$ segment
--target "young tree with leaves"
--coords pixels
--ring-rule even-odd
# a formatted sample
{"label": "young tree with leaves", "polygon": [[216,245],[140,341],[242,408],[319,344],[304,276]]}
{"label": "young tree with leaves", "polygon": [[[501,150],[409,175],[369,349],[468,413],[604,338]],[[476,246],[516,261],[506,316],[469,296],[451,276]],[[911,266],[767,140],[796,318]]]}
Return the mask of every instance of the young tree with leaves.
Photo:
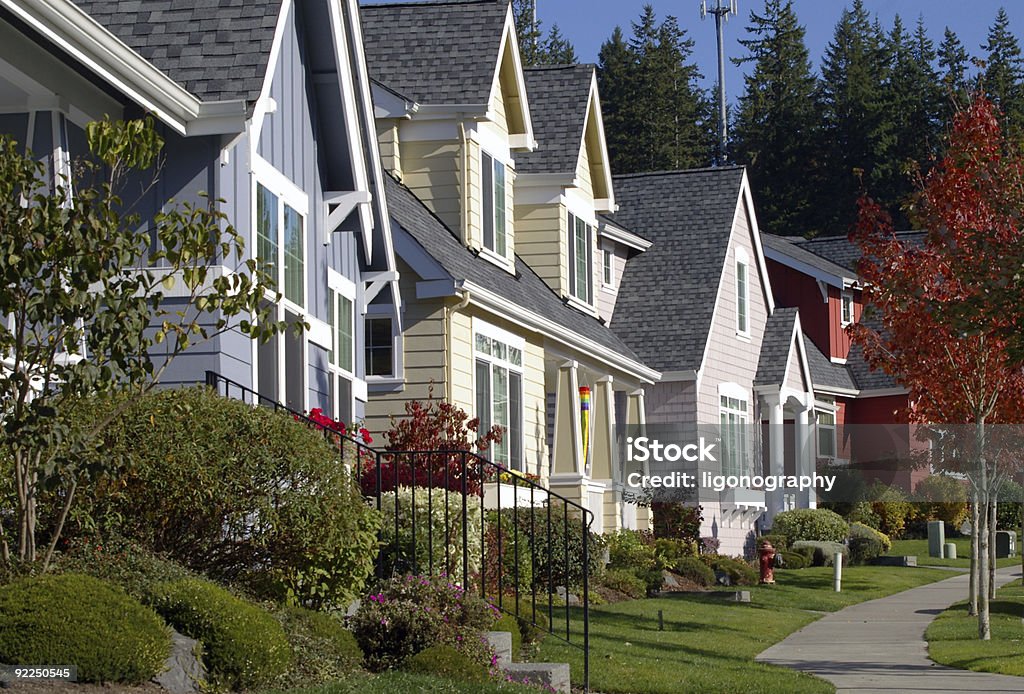
{"label": "young tree with leaves", "polygon": [[737,65],[754,64],[745,79],[745,90],[740,98],[732,133],[733,160],[748,166],[758,208],[758,218],[763,228],[775,234],[790,235],[803,234],[813,229],[815,212],[810,192],[814,187],[811,183],[821,175],[815,144],[820,117],[814,97],[817,85],[805,43],[805,29],[799,23],[791,0],[767,0],[763,16],[751,11],[747,30],[748,38],[739,41],[748,52],[746,56],[732,61]]}
{"label": "young tree with leaves", "polygon": [[973,499],[971,603],[977,606],[980,639],[990,639],[989,578],[990,511],[1002,480],[1007,478],[1018,457],[1001,458],[992,424],[1020,424],[1024,419],[1024,372],[1014,360],[1003,332],[1010,318],[1001,315],[988,290],[1001,284],[1012,267],[1020,268],[1019,259],[1007,250],[1024,246],[1020,212],[1024,207],[1024,154],[1000,130],[998,111],[986,98],[979,96],[956,117],[946,154],[922,180],[913,208],[914,217],[926,234],[920,245],[907,245],[894,235],[890,216],[872,199],[862,198],[855,236],[863,252],[860,273],[866,283],[865,300],[882,325],[877,331],[859,322],[851,331],[871,365],[893,375],[910,393],[912,421],[967,432],[968,443],[959,445],[970,464],[961,469],[971,482]]}
{"label": "young tree with leaves", "polygon": [[[16,518],[0,517],[0,548],[3,560],[36,561],[43,530],[49,535],[43,558],[46,569],[80,486],[120,464],[96,449],[98,435],[121,410],[156,385],[172,361],[187,349],[233,329],[254,338],[268,338],[283,327],[271,321],[261,301],[273,282],[251,259],[245,261],[243,236],[230,227],[215,206],[180,205],[157,214],[150,225],[125,212],[134,201],[119,198],[128,176],[154,170],[163,144],[150,119],[142,121],[91,123],[86,130],[93,161],[79,160],[71,177],[51,181],[44,167],[9,138],[0,138],[0,225],[3,247],[0,257],[0,313],[8,318],[0,323],[0,350],[7,356],[0,377],[0,411],[5,425],[0,434],[0,459],[7,489],[15,495]],[[93,398],[116,391],[124,393],[120,406],[83,430],[75,417]],[[214,276],[211,266],[234,265],[231,273]],[[12,521],[17,544],[12,553],[6,526]],[[89,174],[105,179],[91,186]],[[52,501],[52,507],[39,508],[44,499]]]}

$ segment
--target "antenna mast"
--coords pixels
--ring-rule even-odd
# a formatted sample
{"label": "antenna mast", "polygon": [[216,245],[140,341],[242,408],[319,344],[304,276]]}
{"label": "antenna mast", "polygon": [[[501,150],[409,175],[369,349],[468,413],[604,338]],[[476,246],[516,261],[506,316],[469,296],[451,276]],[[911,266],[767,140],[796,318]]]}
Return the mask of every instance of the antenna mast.
{"label": "antenna mast", "polygon": [[708,8],[708,0],[702,0],[700,9],[702,20],[709,13],[715,15],[718,52],[718,96],[719,118],[719,164],[725,164],[727,160],[727,110],[725,84],[725,61],[724,26],[728,19],[729,15],[736,15],[738,11],[738,0],[711,0],[712,6]]}

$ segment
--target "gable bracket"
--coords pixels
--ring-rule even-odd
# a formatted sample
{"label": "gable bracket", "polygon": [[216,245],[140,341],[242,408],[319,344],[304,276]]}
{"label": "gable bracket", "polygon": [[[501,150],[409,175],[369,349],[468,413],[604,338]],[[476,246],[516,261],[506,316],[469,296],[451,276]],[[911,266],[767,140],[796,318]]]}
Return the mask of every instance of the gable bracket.
{"label": "gable bracket", "polygon": [[360,205],[369,205],[373,199],[370,191],[324,192],[324,214],[325,222],[323,234],[323,245],[330,245],[331,236],[351,213]]}

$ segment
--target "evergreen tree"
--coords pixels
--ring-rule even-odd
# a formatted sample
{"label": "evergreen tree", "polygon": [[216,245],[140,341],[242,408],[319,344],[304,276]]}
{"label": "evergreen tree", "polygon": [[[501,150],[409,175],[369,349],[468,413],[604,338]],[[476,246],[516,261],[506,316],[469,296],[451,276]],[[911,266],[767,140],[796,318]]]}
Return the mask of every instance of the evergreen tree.
{"label": "evergreen tree", "polygon": [[569,40],[563,36],[557,25],[553,25],[546,38],[541,30],[542,23],[539,19],[534,23],[534,0],[513,0],[512,5],[521,58],[524,66],[534,66],[576,64],[578,60],[573,46]]}
{"label": "evergreen tree", "polygon": [[954,31],[946,26],[944,36],[937,53],[939,67],[942,71],[941,78],[941,85],[943,92],[942,124],[947,130],[952,126],[953,116],[961,104],[966,104],[969,97],[970,87],[968,73],[971,58]]}
{"label": "evergreen tree", "polygon": [[1018,132],[1024,127],[1024,65],[1018,40],[1009,29],[1009,18],[1004,8],[1000,8],[993,24],[989,31],[987,41],[981,48],[987,53],[984,76],[984,87],[990,98],[1003,112],[1012,130]]}
{"label": "evergreen tree", "polygon": [[803,234],[813,228],[813,210],[810,192],[818,186],[808,184],[820,176],[817,155],[814,149],[820,118],[814,99],[816,84],[805,42],[805,29],[799,23],[790,0],[767,0],[763,16],[751,11],[747,30],[748,38],[740,41],[748,55],[732,61],[738,65],[752,63],[753,67],[745,78],[745,89],[740,99],[733,129],[733,160],[748,165],[760,226],[773,233],[788,235]]}
{"label": "evergreen tree", "polygon": [[881,204],[887,208],[898,227],[907,227],[908,220],[901,207],[913,189],[911,173],[915,165],[927,168],[938,145],[943,102],[939,79],[934,67],[936,52],[924,26],[923,19],[919,19],[914,34],[909,35],[898,14],[887,40],[887,52],[891,62],[881,91],[882,107],[876,139],[877,152],[870,181],[871,194]]}
{"label": "evergreen tree", "polygon": [[707,98],[697,85],[701,76],[695,65],[689,62],[693,44],[675,18],[670,16],[659,24],[652,6],[645,5],[638,22],[632,23],[633,35],[627,44],[618,28],[601,48],[599,77],[613,170],[617,173],[693,167],[708,164],[712,151],[712,136],[709,128],[710,106]]}
{"label": "evergreen tree", "polygon": [[855,0],[851,9],[844,9],[822,62],[822,77],[819,90],[819,101],[822,112],[822,148],[828,165],[826,186],[821,189],[816,206],[822,216],[820,232],[826,234],[845,234],[856,216],[856,203],[861,185],[860,176],[869,182],[878,153],[880,137],[884,132],[882,86],[886,79],[890,62],[886,42],[880,34],[877,23],[872,22],[861,0]]}

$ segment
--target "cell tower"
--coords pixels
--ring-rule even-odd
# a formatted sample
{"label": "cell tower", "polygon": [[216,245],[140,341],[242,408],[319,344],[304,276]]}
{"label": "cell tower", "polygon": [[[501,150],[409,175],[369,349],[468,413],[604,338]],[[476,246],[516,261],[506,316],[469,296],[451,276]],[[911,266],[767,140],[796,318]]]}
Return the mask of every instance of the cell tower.
{"label": "cell tower", "polygon": [[718,96],[719,118],[719,153],[718,164],[725,164],[727,160],[727,109],[725,85],[725,61],[724,26],[729,16],[738,14],[738,0],[711,0],[712,6],[708,8],[708,0],[701,0],[701,18],[704,19],[709,13],[715,16],[718,52]]}

